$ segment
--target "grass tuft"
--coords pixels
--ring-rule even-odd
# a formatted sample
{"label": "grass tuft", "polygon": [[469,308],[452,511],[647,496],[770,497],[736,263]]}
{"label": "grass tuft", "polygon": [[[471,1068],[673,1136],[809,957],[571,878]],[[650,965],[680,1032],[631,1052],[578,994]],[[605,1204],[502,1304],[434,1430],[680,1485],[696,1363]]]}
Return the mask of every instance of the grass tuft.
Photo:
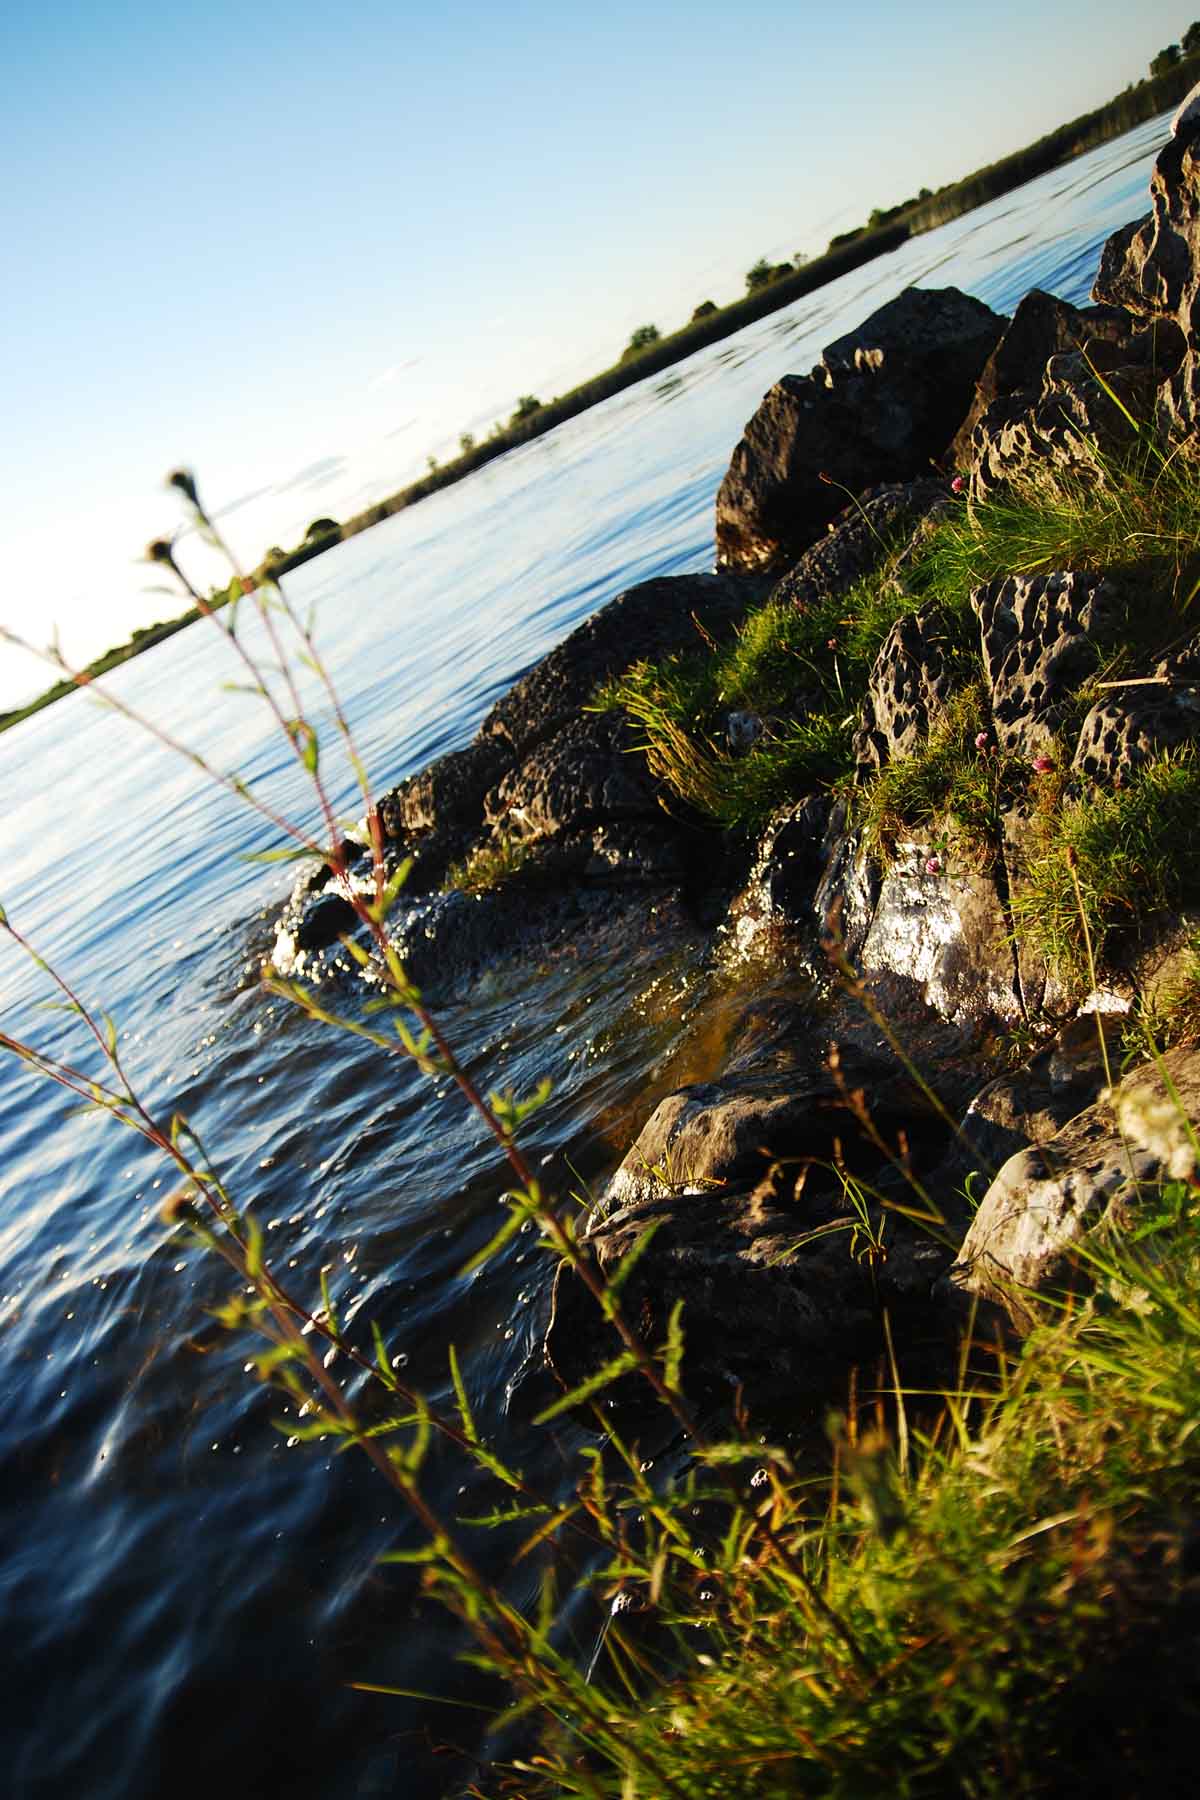
{"label": "grass tuft", "polygon": [[1030,858],[1026,879],[1011,901],[1015,927],[1069,988],[1083,985],[1087,971],[1072,864],[1097,962],[1116,935],[1136,930],[1156,913],[1177,906],[1200,889],[1200,844],[1194,826],[1200,799],[1200,761],[1191,746],[1147,763],[1114,792],[1094,791],[1064,799],[1059,810],[1043,815],[1040,846]]}

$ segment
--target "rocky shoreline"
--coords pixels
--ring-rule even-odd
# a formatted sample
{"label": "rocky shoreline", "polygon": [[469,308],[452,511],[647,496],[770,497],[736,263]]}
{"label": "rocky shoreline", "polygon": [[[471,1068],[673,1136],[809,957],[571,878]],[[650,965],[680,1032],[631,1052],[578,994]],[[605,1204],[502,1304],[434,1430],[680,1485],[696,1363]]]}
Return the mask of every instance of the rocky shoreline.
{"label": "rocky shoreline", "polygon": [[[669,1095],[652,1114],[594,1210],[587,1251],[609,1268],[656,1227],[626,1291],[626,1310],[657,1343],[676,1300],[686,1302],[689,1391],[788,1392],[821,1407],[844,1388],[848,1366],[880,1353],[883,1318],[907,1344],[951,1335],[968,1303],[1022,1329],[1080,1239],[1135,1219],[1141,1198],[1187,1163],[1172,1087],[1193,1117],[1200,1102],[1200,1057],[1184,1042],[1121,1078],[1121,1030],[1185,981],[1196,923],[1190,890],[1112,937],[1081,986],[1021,928],[1040,895],[1030,876],[1046,811],[1027,772],[1054,769],[1060,808],[1088,794],[1120,794],[1141,771],[1200,740],[1200,646],[1184,600],[1165,626],[1132,630],[1145,605],[1138,561],[1015,568],[972,589],[966,651],[936,595],[913,595],[884,637],[853,716],[854,783],[799,790],[758,832],[720,830],[670,791],[627,710],[595,706],[598,690],[633,667],[728,647],[763,605],[805,613],[882,577],[899,593],[939,524],[1017,493],[1102,489],[1119,465],[1146,454],[1183,468],[1195,459],[1200,405],[1200,132],[1185,108],[1154,169],[1151,212],[1108,240],[1089,309],[1034,290],[1007,320],[957,290],[907,291],[826,350],[814,371],[781,379],[748,424],[717,497],[717,572],[643,582],[588,619],[493,706],[472,743],[406,780],[380,803],[390,857],[413,859],[398,946],[422,988],[462,984],[490,960],[570,937],[596,918],[631,933],[666,895],[713,931],[714,954],[745,961],[746,1023],[719,1078]],[[998,793],[986,856],[960,856],[937,829],[882,843],[865,828],[854,792],[917,758],[964,692],[978,694],[978,753],[1026,775]],[[354,922],[338,878],[326,870],[299,883],[279,924],[276,961],[300,971]],[[603,1354],[602,1323],[568,1268],[557,1279],[545,1347],[552,1367],[572,1383]],[[801,683],[782,719],[734,707],[719,720],[722,757],[804,720],[810,701]],[[817,1001],[754,1007],[754,972],[785,965],[811,972]],[[1093,691],[1117,644],[1122,676]]]}

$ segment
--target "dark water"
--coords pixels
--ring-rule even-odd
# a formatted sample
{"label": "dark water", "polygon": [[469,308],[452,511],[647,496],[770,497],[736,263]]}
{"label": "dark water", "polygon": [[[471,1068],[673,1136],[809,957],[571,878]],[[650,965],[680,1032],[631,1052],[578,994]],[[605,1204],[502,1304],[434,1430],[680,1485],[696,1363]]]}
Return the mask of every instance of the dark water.
{"label": "dark water", "polygon": [[[0,1789],[17,1796],[149,1797],[216,1784],[228,1795],[436,1794],[450,1778],[441,1747],[471,1733],[452,1709],[374,1698],[349,1689],[352,1679],[458,1692],[455,1628],[413,1599],[412,1579],[377,1556],[416,1537],[369,1466],[287,1441],[284,1407],[244,1370],[249,1351],[210,1319],[229,1282],[201,1253],[180,1249],[158,1216],[171,1181],[139,1141],[9,1060],[0,1064],[0,1609],[9,1653],[0,1698]],[[282,878],[240,859],[271,841],[258,820],[161,747],[78,695],[0,738],[0,903],[83,994],[115,1015],[129,1072],[155,1113],[185,1112],[209,1141],[236,1196],[264,1221],[269,1256],[298,1292],[315,1297],[322,1266],[347,1319],[379,1322],[414,1385],[445,1401],[447,1344],[456,1343],[482,1423],[510,1448],[536,1374],[546,1276],[526,1235],[473,1278],[459,1271],[499,1222],[505,1174],[456,1097],[319,1030],[254,985]],[[765,388],[908,284],[957,285],[1008,311],[1032,284],[1083,300],[1107,233],[1141,211],[1161,120],[880,261],[619,397],[296,573],[292,593],[318,605],[318,631],[378,789],[470,736],[484,710],[521,670],[606,599],[644,577],[711,567],[714,494],[742,426]],[[659,1093],[704,1072],[720,1048],[727,1002],[706,984],[686,929],[664,915],[661,935],[600,924],[542,967],[501,968],[444,1020],[483,1078],[523,1088],[549,1072],[556,1088],[532,1141],[555,1178],[565,1151],[585,1176],[603,1178]],[[249,699],[225,694],[221,645],[198,627],[112,675],[113,690],[213,761],[259,784],[277,808],[306,816],[303,787]],[[99,1073],[70,1020],[39,1008],[47,982],[0,944],[0,1026]],[[486,1498],[478,1478],[436,1449],[425,1477],[429,1497],[446,1515]],[[557,1479],[520,1441],[512,1452],[545,1485]],[[353,782],[340,776],[337,803],[354,811]]]}

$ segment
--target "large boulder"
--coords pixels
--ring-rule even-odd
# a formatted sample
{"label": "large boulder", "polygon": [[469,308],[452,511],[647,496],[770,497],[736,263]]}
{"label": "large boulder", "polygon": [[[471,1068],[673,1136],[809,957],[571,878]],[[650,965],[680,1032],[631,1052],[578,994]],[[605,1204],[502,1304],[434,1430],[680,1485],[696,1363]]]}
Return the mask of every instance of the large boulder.
{"label": "large boulder", "polygon": [[717,499],[717,554],[719,567],[752,570],[784,567],[815,542],[850,497],[880,483],[904,482],[925,474],[943,458],[970,402],[975,383],[1005,323],[983,303],[954,290],[907,290],[825,351],[819,365],[807,376],[787,375],[768,392],[735,451]]}
{"label": "large boulder", "polygon": [[1023,298],[980,375],[971,406],[954,439],[950,458],[955,469],[968,470],[977,456],[972,434],[993,403],[1020,395],[1022,407],[1033,405],[1040,391],[1050,357],[1082,349],[1094,355],[1099,345],[1123,344],[1129,337],[1130,319],[1121,307],[1099,306],[1084,310],[1039,289],[1033,289]]}
{"label": "large boulder", "polygon": [[1150,759],[1200,738],[1200,639],[1194,639],[1180,650],[1160,660],[1151,677],[1131,680],[1114,689],[1091,709],[1081,729],[1072,767],[1078,773],[1109,786],[1117,784]]}
{"label": "large boulder", "polygon": [[1157,392],[1157,416],[1160,427],[1177,438],[1187,439],[1200,419],[1200,116],[1185,108],[1176,121],[1176,131],[1157,157],[1151,181],[1152,213],[1111,236],[1105,246],[1093,294],[1095,300],[1122,307],[1155,329],[1158,370],[1167,377]]}

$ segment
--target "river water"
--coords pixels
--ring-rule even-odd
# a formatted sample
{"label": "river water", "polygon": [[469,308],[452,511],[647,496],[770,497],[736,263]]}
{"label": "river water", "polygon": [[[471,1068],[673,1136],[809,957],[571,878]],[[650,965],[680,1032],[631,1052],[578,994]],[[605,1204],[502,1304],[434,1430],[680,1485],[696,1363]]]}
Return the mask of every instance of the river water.
{"label": "river water", "polygon": [[[8,1058],[0,1066],[0,1597],[9,1655],[0,1696],[0,1765],[7,1794],[133,1800],[213,1783],[230,1796],[437,1795],[450,1779],[442,1748],[471,1733],[452,1708],[366,1696],[351,1680],[460,1692],[454,1627],[414,1598],[411,1576],[377,1557],[418,1540],[366,1463],[288,1440],[284,1403],[244,1372],[249,1348],[211,1320],[229,1275],[171,1235],[159,1216],[171,1179],[137,1139]],[[255,985],[283,877],[244,858],[280,840],[184,761],[80,694],[0,737],[0,903],[83,996],[113,1014],[129,1073],[154,1113],[185,1112],[209,1143],[234,1194],[263,1220],[270,1259],[314,1305],[320,1268],[357,1330],[377,1319],[413,1384],[446,1399],[446,1345],[456,1344],[482,1423],[537,1475],[518,1431],[523,1381],[533,1381],[548,1277],[524,1236],[474,1278],[460,1270],[499,1222],[504,1172],[455,1097],[307,1022]],[[957,285],[1007,312],[1031,285],[1085,300],[1108,232],[1145,210],[1150,163],[1167,127],[1162,119],[868,266],[599,407],[299,570],[288,583],[316,626],[377,790],[470,737],[484,711],[521,671],[598,606],[639,579],[712,566],[714,495],[742,427],[766,388],[908,285]],[[483,1078],[523,1088],[549,1073],[555,1092],[532,1137],[534,1160],[569,1157],[585,1176],[603,1177],[661,1092],[705,1072],[721,1040],[722,1014],[686,935],[665,921],[633,945],[586,939],[543,967],[502,967],[443,1018]],[[198,625],[105,678],[122,699],[307,823],[304,785],[251,699],[222,689],[235,675],[215,634]],[[38,971],[0,942],[0,1027],[100,1073]],[[425,1486],[441,1511],[480,1510],[477,1478],[435,1450]],[[351,776],[329,772],[338,806],[355,811]]]}

